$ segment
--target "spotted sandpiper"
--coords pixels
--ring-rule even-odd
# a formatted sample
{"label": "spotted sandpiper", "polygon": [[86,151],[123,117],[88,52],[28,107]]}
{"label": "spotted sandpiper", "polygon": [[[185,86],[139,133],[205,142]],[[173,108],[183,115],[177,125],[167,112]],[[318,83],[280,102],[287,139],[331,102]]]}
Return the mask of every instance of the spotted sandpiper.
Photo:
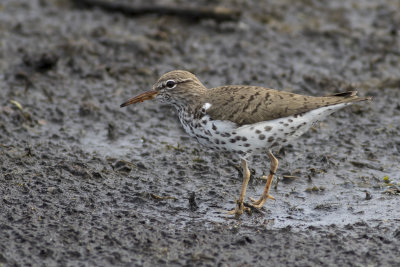
{"label": "spotted sandpiper", "polygon": [[257,86],[237,85],[230,85],[207,89],[193,73],[181,70],[174,70],[161,76],[151,90],[132,98],[121,105],[122,107],[154,98],[172,105],[177,109],[181,123],[186,132],[200,143],[214,149],[231,152],[239,156],[243,172],[243,182],[239,199],[236,202],[236,208],[228,213],[239,215],[250,208],[244,206],[244,201],[246,190],[250,177],[247,160],[251,155],[267,152],[271,162],[268,178],[262,196],[257,200],[250,198],[253,207],[261,208],[268,199],[274,199],[269,193],[272,181],[278,167],[278,161],[270,150],[287,144],[304,133],[314,124],[333,112],[356,102],[370,100],[370,97],[361,98],[356,95],[356,90],[322,97],[306,96]]}

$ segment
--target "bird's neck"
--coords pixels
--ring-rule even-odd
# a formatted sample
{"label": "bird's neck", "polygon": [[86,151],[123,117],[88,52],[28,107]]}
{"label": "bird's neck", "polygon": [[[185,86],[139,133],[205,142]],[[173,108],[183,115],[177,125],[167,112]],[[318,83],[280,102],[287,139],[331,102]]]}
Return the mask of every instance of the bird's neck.
{"label": "bird's neck", "polygon": [[193,90],[183,92],[178,96],[171,101],[171,104],[175,106],[176,107],[178,111],[183,110],[190,110],[194,109],[202,103],[208,90],[204,87],[200,87]]}

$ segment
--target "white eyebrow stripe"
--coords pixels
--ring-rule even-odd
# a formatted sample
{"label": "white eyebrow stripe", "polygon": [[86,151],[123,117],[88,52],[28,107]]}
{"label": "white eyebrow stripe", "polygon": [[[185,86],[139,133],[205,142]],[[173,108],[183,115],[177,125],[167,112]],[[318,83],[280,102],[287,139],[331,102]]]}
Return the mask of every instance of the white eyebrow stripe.
{"label": "white eyebrow stripe", "polygon": [[179,83],[183,83],[192,81],[193,80],[189,78],[187,79],[183,79],[177,82]]}

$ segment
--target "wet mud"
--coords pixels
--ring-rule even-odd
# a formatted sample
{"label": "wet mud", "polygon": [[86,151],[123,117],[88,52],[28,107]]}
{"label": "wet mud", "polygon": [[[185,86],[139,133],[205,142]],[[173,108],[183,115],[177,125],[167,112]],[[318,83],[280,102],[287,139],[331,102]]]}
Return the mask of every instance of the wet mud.
{"label": "wet mud", "polygon": [[[84,8],[66,0],[42,1],[3,0],[0,7],[0,266],[87,266],[132,265],[243,266],[287,265],[292,266],[394,266],[400,264],[400,27],[399,1],[267,1],[223,1],[219,4],[242,10],[238,21],[191,20],[165,15],[127,16],[98,9]],[[119,105],[130,97],[149,89],[160,75],[174,69],[185,69],[193,72],[209,87],[227,84],[253,84],[309,95],[326,95],[348,90],[358,90],[360,96],[373,96],[373,102],[358,104],[335,113],[296,141],[276,153],[280,164],[271,194],[276,198],[258,212],[238,218],[228,217],[224,211],[233,209],[242,182],[238,159],[234,155],[217,153],[199,145],[184,133],[173,108],[150,101],[120,109]],[[267,154],[253,157],[249,163],[252,173],[247,195],[258,197],[262,192],[269,166]],[[209,1],[191,1],[191,5],[210,5]],[[170,6],[180,1],[164,1]]]}

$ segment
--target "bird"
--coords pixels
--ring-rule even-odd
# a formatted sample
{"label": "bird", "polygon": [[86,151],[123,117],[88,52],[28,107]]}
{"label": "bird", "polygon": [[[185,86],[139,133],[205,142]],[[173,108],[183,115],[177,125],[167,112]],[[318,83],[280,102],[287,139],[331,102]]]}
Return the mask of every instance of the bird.
{"label": "bird", "polygon": [[[357,91],[349,91],[326,96],[309,96],[257,86],[243,85],[228,85],[207,89],[193,73],[183,70],[173,70],[162,75],[154,85],[151,90],[138,95],[119,105],[122,107],[152,99],[169,104],[175,107],[184,130],[201,144],[216,150],[234,153],[240,160],[243,177],[243,181],[239,197],[236,201],[235,209],[228,211],[228,214],[239,216],[246,211],[251,212],[250,207],[258,209],[262,208],[268,199],[275,199],[270,193],[271,184],[278,168],[279,160],[273,155],[272,150],[284,146],[302,135],[315,124],[334,112],[340,109],[357,102],[371,100],[371,97],[357,97]],[[262,194],[259,199],[250,198],[251,204],[246,206],[244,202],[247,187],[250,177],[250,172],[248,166],[248,159],[251,155],[266,153],[270,160],[270,168],[267,180]]]}

